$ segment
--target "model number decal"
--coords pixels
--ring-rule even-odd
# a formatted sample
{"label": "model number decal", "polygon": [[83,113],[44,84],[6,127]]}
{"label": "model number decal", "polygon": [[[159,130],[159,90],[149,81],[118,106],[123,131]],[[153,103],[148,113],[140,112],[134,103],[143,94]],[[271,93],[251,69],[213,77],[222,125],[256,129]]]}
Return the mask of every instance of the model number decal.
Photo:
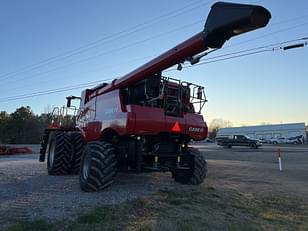
{"label": "model number decal", "polygon": [[189,131],[192,132],[199,132],[201,133],[205,130],[203,128],[189,127]]}

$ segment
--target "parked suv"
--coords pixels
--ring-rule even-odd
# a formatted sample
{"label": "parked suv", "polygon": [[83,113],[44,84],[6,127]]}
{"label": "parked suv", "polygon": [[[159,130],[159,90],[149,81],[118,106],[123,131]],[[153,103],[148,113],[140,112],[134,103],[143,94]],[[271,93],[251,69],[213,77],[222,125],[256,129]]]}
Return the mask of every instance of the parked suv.
{"label": "parked suv", "polygon": [[273,137],[275,138],[271,138],[270,143],[273,144],[285,144],[287,142],[287,138],[283,137]]}

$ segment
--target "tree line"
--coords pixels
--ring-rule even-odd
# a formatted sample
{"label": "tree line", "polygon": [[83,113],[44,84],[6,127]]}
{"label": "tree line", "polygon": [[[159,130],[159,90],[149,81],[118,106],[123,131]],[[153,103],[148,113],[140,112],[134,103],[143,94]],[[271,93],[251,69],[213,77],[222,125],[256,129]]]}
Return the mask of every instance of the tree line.
{"label": "tree line", "polygon": [[0,111],[0,143],[5,144],[33,144],[40,143],[40,139],[43,133],[45,128],[51,123],[51,113],[44,113],[40,115],[35,115],[29,106],[23,106],[16,109],[16,111],[10,114],[5,111]]}

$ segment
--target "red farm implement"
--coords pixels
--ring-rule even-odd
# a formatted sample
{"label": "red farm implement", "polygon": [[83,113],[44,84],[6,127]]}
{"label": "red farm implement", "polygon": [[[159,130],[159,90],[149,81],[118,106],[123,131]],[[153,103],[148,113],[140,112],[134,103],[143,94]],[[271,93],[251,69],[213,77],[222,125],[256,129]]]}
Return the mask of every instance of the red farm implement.
{"label": "red farm implement", "polygon": [[0,155],[5,155],[22,154],[29,154],[33,153],[32,149],[28,147],[21,147],[5,146],[0,146]]}
{"label": "red farm implement", "polygon": [[[108,83],[103,83],[93,88],[83,90],[80,97],[73,96],[67,97],[67,108],[71,108],[71,100],[80,99],[80,107],[72,109],[77,112],[72,124],[63,123],[68,116],[62,113],[56,116],[58,120],[53,120],[53,125],[46,130],[42,139],[40,155],[40,161],[47,159],[48,175],[59,175],[76,173],[80,175],[80,188],[85,191],[99,191],[111,185],[117,172],[169,171],[175,181],[184,184],[198,185],[203,182],[207,174],[207,163],[203,154],[196,149],[190,146],[191,141],[201,141],[207,138],[208,132],[208,127],[202,115],[203,106],[207,103],[204,86],[162,75],[164,70],[176,65],[179,71],[184,63],[196,64],[205,56],[218,49],[222,48],[225,42],[231,38],[266,26],[271,18],[270,12],[261,6],[218,2],[213,5],[202,30],[190,38],[120,78]],[[65,109],[59,111],[65,113]]]}

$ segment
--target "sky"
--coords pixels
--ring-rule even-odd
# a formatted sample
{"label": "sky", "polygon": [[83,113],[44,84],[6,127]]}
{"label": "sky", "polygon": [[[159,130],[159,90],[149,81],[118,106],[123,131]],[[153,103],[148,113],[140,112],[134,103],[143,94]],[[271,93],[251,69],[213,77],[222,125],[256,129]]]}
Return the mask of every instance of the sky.
{"label": "sky", "polygon": [[[202,30],[211,5],[215,1],[199,0],[167,0],[146,1],[140,0],[123,1],[117,0],[110,1],[92,0],[44,0],[1,0],[0,5],[0,26],[1,30],[0,45],[0,111],[14,112],[19,106],[30,106],[34,113],[38,114],[49,111],[53,106],[65,105],[65,97],[69,95],[79,95],[84,86],[64,92],[60,89],[95,82],[92,86],[102,81],[120,77]],[[208,122],[217,118],[228,120],[235,126],[300,122],[308,122],[308,46],[298,49],[269,51],[257,54],[186,68],[181,71],[170,71],[165,75],[205,86],[208,101],[202,113]],[[204,59],[235,52],[272,44],[278,44],[270,48],[279,47],[281,42],[308,37],[308,1],[303,0],[283,1],[266,0],[256,1],[239,1],[237,3],[255,3],[265,7],[272,13],[272,19],[267,27],[232,38],[226,42],[223,48],[209,55]],[[18,99],[14,97],[35,93],[49,91],[60,90],[60,92],[30,98]]]}

